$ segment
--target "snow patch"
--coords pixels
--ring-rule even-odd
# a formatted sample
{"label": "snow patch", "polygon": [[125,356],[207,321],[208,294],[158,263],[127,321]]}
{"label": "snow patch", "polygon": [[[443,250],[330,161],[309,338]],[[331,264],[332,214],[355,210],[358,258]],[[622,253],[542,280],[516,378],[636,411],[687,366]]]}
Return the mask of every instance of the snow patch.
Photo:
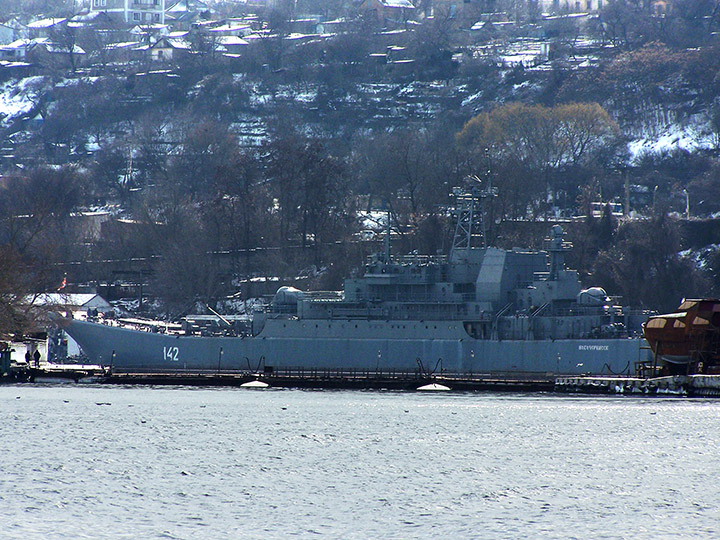
{"label": "snow patch", "polygon": [[671,152],[679,149],[691,152],[699,150],[713,148],[715,144],[713,136],[708,134],[700,127],[696,125],[679,126],[670,124],[656,137],[652,138],[639,137],[627,144],[631,163],[635,163],[644,156],[648,154],[659,154]]}
{"label": "snow patch", "polygon": [[688,260],[697,268],[701,270],[707,270],[711,263],[713,256],[717,254],[720,249],[720,244],[710,244],[698,249],[689,249],[681,251],[677,254],[680,258]]}
{"label": "snow patch", "polygon": [[44,77],[40,76],[35,76],[19,80],[11,80],[0,86],[0,125],[6,125],[9,121],[15,117],[29,112],[33,107],[38,97],[44,88]]}

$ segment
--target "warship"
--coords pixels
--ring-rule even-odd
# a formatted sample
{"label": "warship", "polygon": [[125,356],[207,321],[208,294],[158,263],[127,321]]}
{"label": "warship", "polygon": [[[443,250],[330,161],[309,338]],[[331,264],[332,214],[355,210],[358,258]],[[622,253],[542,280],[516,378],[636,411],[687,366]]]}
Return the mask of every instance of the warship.
{"label": "warship", "polygon": [[492,194],[478,184],[454,191],[455,205],[452,211],[455,229],[449,255],[391,255],[388,228],[384,250],[369,257],[361,276],[345,279],[343,291],[311,292],[280,286],[273,298],[245,317],[187,317],[181,325],[153,327],[149,332],[113,324],[57,316],[56,321],[79,345],[90,361],[118,372],[169,372],[181,370],[248,370],[269,372],[294,369],[381,372],[392,371],[495,375],[634,374],[638,365],[648,361],[648,349],[642,337],[642,325],[649,313],[622,306],[617,297],[609,297],[601,287],[582,288],[578,273],[565,267],[565,256],[570,247],[559,224],[553,226],[542,250],[490,248],[485,241],[484,200]]}

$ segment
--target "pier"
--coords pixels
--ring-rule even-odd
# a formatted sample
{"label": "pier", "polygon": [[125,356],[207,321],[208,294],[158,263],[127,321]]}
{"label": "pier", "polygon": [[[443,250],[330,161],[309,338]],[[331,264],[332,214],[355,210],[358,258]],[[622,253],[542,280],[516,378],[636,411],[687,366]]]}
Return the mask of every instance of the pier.
{"label": "pier", "polygon": [[591,394],[669,396],[708,397],[720,397],[720,375],[699,375],[683,375],[648,378],[610,377],[573,377],[559,377],[555,379],[554,391],[560,393]]}
{"label": "pier", "polygon": [[23,377],[4,377],[5,382],[58,383],[87,383],[117,385],[189,386],[226,387],[262,387],[262,384],[247,384],[258,382],[276,388],[377,390],[414,391],[425,385],[437,384],[458,392],[470,392],[475,391],[642,396],[720,397],[720,375],[690,375],[658,377],[588,376],[571,375],[559,376],[548,373],[526,375],[495,373],[442,373],[430,374],[419,371],[378,371],[302,369],[273,370],[264,372],[255,372],[247,370],[227,370],[205,371],[198,370],[154,371],[113,371],[102,366],[74,364],[57,365],[47,364],[39,368],[30,368],[23,372]]}
{"label": "pier", "polygon": [[181,385],[204,386],[240,386],[251,381],[260,381],[275,388],[364,389],[412,390],[428,384],[435,383],[446,386],[455,391],[475,391],[480,390],[514,392],[551,392],[554,386],[554,379],[547,376],[538,376],[518,377],[518,375],[462,374],[424,374],[419,371],[379,371],[300,369],[289,369],[258,373],[243,371],[214,371],[210,372],[194,371],[179,371],[163,373],[121,372],[109,373],[97,381],[107,384]]}

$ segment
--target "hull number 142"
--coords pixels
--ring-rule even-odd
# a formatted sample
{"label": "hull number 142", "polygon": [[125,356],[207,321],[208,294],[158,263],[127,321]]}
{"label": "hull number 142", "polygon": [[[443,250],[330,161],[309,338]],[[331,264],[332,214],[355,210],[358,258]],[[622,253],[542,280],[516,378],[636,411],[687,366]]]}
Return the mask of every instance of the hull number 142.
{"label": "hull number 142", "polygon": [[164,359],[169,361],[176,362],[178,361],[179,348],[175,346],[168,347],[164,345],[163,350],[163,355]]}

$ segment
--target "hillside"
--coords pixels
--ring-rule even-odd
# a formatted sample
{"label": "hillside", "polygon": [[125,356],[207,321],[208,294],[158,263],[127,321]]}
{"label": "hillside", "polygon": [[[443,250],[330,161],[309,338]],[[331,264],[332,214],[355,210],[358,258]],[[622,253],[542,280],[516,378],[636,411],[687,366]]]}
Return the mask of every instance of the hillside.
{"label": "hillside", "polygon": [[[461,22],[442,16],[378,25],[359,14],[346,13],[346,19],[303,19],[302,13],[249,12],[227,3],[186,28],[122,28],[86,14],[51,23],[45,36],[26,37],[0,47],[0,173],[3,175],[2,237],[7,263],[21,261],[33,269],[27,282],[13,287],[51,288],[66,272],[71,284],[120,282],[143,286],[162,300],[163,310],[175,314],[192,309],[194,301],[214,302],[233,292],[234,285],[253,276],[312,274],[311,287],[333,287],[375,247],[358,219],[358,211],[383,209],[390,213],[399,249],[429,252],[448,247],[445,210],[452,187],[471,174],[499,188],[487,212],[496,244],[536,245],[541,238],[506,223],[590,216],[591,204],[630,201],[630,214],[637,220],[619,224],[613,216],[581,219],[570,229],[580,253],[573,262],[588,280],[623,290],[637,303],[666,308],[686,295],[709,294],[715,281],[715,245],[708,236],[695,231],[692,238],[708,237],[707,247],[690,239],[676,217],[710,219],[718,214],[719,46],[706,15],[669,13],[663,33],[652,25],[652,13],[633,18],[634,32],[623,37],[613,32],[607,21],[628,16],[608,8],[592,13],[510,18],[508,12],[480,13]],[[656,278],[671,281],[674,271],[696,277],[665,289],[660,296],[639,285],[618,264],[641,264],[649,252],[658,257]],[[652,224],[667,232],[662,247],[641,242]],[[703,33],[682,33],[692,16],[702,17]]]}

